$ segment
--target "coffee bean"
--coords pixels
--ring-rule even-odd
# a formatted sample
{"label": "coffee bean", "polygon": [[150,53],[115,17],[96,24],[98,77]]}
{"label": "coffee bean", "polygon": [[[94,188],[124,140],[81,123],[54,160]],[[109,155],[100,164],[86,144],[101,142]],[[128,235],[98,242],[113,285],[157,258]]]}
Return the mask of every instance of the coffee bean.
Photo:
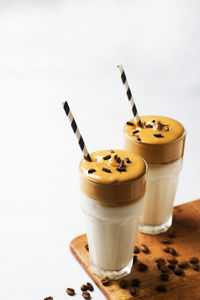
{"label": "coffee bean", "polygon": [[136,126],[131,122],[126,122],[126,124],[132,126]]}
{"label": "coffee bean", "polygon": [[88,252],[89,251],[89,247],[87,243],[85,246],[85,248]]}
{"label": "coffee bean", "polygon": [[131,287],[130,286],[129,291],[132,296],[137,296],[137,291],[135,287]]}
{"label": "coffee bean", "polygon": [[93,285],[89,282],[87,282],[86,287],[87,285],[87,289],[90,291],[93,291],[94,289]]}
{"label": "coffee bean", "polygon": [[111,155],[106,155],[108,156],[104,156],[103,159],[106,160],[110,159],[111,157]]}
{"label": "coffee bean", "polygon": [[147,270],[148,269],[147,265],[143,263],[139,263],[138,266],[138,271],[142,272]]}
{"label": "coffee bean", "polygon": [[162,265],[160,268],[160,270],[162,273],[166,273],[170,271],[169,270],[167,266],[166,265]]}
{"label": "coffee bean", "polygon": [[122,158],[118,157],[118,155],[115,155],[114,158],[117,162],[117,163],[121,163],[121,159]]}
{"label": "coffee bean", "polygon": [[193,266],[192,266],[195,271],[199,271],[200,273],[200,265],[198,264],[193,264]]}
{"label": "coffee bean", "polygon": [[133,264],[135,264],[136,263],[138,259],[137,255],[134,255],[133,258]]}
{"label": "coffee bean", "polygon": [[184,262],[180,262],[178,265],[180,268],[185,269],[189,267],[189,265],[187,261],[182,261]]}
{"label": "coffee bean", "polygon": [[97,171],[94,169],[89,169],[88,172],[90,174],[94,173],[95,172]]}
{"label": "coffee bean", "polygon": [[161,134],[152,134],[156,137],[158,138],[162,138],[165,137]]}
{"label": "coffee bean", "polygon": [[146,254],[149,254],[150,252],[149,248],[144,244],[142,244],[140,248],[142,249],[140,250]]}
{"label": "coffee bean", "polygon": [[173,242],[169,240],[161,240],[160,242],[164,244],[171,244]]}
{"label": "coffee bean", "polygon": [[135,254],[140,253],[140,251],[139,247],[135,245],[134,248],[134,252]]}
{"label": "coffee bean", "polygon": [[115,151],[114,150],[110,150],[111,153],[115,153]]}
{"label": "coffee bean", "polygon": [[164,252],[169,253],[170,253],[170,247],[164,247],[163,250]]}
{"label": "coffee bean", "polygon": [[126,158],[125,156],[124,161],[129,164],[130,163],[132,162],[130,160],[127,156]]}
{"label": "coffee bean", "polygon": [[168,281],[169,277],[169,275],[165,273],[163,273],[160,275],[160,279],[164,281]]}
{"label": "coffee bean", "polygon": [[174,270],[176,266],[174,265],[176,264],[168,264],[168,268],[172,270]]}
{"label": "coffee bean", "polygon": [[86,285],[84,284],[83,284],[80,289],[82,290],[80,291],[87,291],[88,289]]}
{"label": "coffee bean", "polygon": [[136,130],[131,133],[136,134],[139,132],[139,131],[140,130]]}
{"label": "coffee bean", "polygon": [[119,285],[122,289],[126,289],[128,285],[128,282],[125,280],[121,280],[119,284]]}
{"label": "coffee bean", "polygon": [[166,292],[167,290],[165,285],[158,285],[157,287],[156,285],[156,290],[160,292]]}
{"label": "coffee bean", "polygon": [[136,278],[134,278],[133,280],[132,278],[131,285],[135,287],[139,287],[140,285],[140,280]]}
{"label": "coffee bean", "polygon": [[111,284],[111,280],[107,277],[103,278],[101,281],[102,285],[107,286],[109,286]]}
{"label": "coffee bean", "polygon": [[75,294],[75,290],[71,288],[67,288],[66,293],[71,296],[74,296]]}
{"label": "coffee bean", "polygon": [[44,300],[53,300],[53,297],[49,296],[49,297],[44,298]]}
{"label": "coffee bean", "polygon": [[167,261],[171,264],[177,264],[178,262],[176,258],[168,258]]}
{"label": "coffee bean", "polygon": [[82,297],[85,299],[91,299],[90,293],[86,291],[85,291],[82,293]]}
{"label": "coffee bean", "polygon": [[170,238],[174,238],[175,236],[175,230],[173,229],[169,229],[167,233],[168,237]]}
{"label": "coffee bean", "polygon": [[199,263],[199,259],[197,257],[194,257],[190,258],[189,262],[192,264],[196,264]]}
{"label": "coffee bean", "polygon": [[112,173],[111,170],[104,167],[103,166],[102,171],[109,173]]}
{"label": "coffee bean", "polygon": [[125,166],[123,167],[116,168],[117,171],[120,172],[126,172],[127,171]]}
{"label": "coffee bean", "polygon": [[184,275],[184,271],[180,268],[176,267],[174,270],[174,274],[178,276],[183,276]]}
{"label": "coffee bean", "polygon": [[158,258],[154,260],[156,261],[156,263],[162,264],[166,264],[165,260],[162,258]]}
{"label": "coffee bean", "polygon": [[174,248],[170,248],[170,254],[174,255],[172,256],[177,256],[178,254]]}

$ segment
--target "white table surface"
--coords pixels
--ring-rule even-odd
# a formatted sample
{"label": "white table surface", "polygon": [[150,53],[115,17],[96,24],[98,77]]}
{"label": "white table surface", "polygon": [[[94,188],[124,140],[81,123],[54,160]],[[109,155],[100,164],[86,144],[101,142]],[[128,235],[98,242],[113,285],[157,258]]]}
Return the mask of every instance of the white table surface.
{"label": "white table surface", "polygon": [[[90,152],[106,148],[123,148],[122,130],[124,123],[132,117],[129,105],[116,67],[120,62],[124,65],[140,114],[149,114],[166,115],[177,119],[183,123],[187,130],[185,157],[175,204],[191,201],[199,197],[199,153],[200,137],[199,133],[200,87],[200,20],[199,16],[200,4],[199,0],[137,1],[91,1],[37,0],[33,1],[13,0],[0,0],[0,129],[1,135],[0,184],[0,300],[36,300],[51,295],[57,300],[69,299],[64,290],[69,286],[78,290],[74,299],[82,299],[78,287],[90,279],[73,257],[69,250],[69,243],[75,237],[85,232],[85,225],[79,202],[79,180],[78,169],[81,153],[65,115],[61,104],[63,100],[68,99]],[[93,299],[105,299],[96,286]]]}

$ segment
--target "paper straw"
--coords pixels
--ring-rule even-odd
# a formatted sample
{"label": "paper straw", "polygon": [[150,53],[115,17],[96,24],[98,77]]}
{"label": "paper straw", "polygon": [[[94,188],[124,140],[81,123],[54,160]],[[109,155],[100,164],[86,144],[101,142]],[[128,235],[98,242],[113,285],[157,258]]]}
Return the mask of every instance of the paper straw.
{"label": "paper straw", "polygon": [[134,117],[135,120],[137,124],[141,125],[142,124],[136,107],[135,102],[134,100],[129,86],[128,83],[124,70],[122,65],[119,65],[118,67],[120,71],[121,77],[122,82],[125,87],[127,96],[131,106]]}
{"label": "paper straw", "polygon": [[66,100],[63,104],[63,107],[67,116],[69,120],[74,133],[78,141],[80,147],[82,151],[84,156],[88,161],[92,161],[92,160],[87,149],[81,134],[79,130],[75,120],[72,114],[69,106]]}

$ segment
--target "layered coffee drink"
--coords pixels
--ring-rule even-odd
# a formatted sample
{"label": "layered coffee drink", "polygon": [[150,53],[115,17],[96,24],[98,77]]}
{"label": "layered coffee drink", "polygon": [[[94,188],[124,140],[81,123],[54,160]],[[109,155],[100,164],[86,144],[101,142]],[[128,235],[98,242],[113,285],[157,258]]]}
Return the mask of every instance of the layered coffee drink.
{"label": "layered coffee drink", "polygon": [[140,231],[144,233],[155,234],[166,231],[172,225],[172,210],[176,192],[179,174],[182,168],[182,164],[184,151],[185,138],[186,134],[184,127],[177,121],[168,117],[158,116],[143,116],[139,125],[132,120],[126,123],[125,130],[125,150],[130,151],[142,156],[148,164],[148,174],[146,200],[145,203],[144,210],[140,219]]}
{"label": "layered coffee drink", "polygon": [[102,277],[108,277],[112,279],[119,279],[130,273],[133,261],[133,250],[139,223],[139,219],[143,209],[146,186],[146,171],[147,167],[145,162],[141,157],[123,150],[103,150],[90,154],[92,162],[83,159],[80,164],[80,185],[82,193],[81,204],[85,216],[91,266],[93,272]]}

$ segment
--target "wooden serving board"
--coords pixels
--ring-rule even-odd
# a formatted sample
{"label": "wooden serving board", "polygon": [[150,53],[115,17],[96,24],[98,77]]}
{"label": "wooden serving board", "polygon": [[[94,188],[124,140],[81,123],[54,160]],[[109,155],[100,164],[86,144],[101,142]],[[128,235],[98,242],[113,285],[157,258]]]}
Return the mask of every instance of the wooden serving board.
{"label": "wooden serving board", "polygon": [[[189,268],[185,270],[184,269],[185,275],[180,277],[176,275],[170,269],[169,279],[166,283],[159,278],[161,273],[156,266],[155,259],[160,257],[165,258],[172,258],[171,254],[165,253],[162,248],[167,246],[175,248],[178,254],[177,258],[178,262],[187,261],[192,257],[195,256],[200,259],[200,200],[197,200],[175,207],[174,206],[173,223],[172,227],[175,231],[175,237],[169,239],[173,244],[168,245],[161,244],[161,240],[166,239],[168,233],[165,233],[154,236],[138,233],[136,243],[136,245],[146,244],[150,250],[150,254],[146,254],[140,251],[137,255],[139,262],[142,262],[148,265],[148,270],[144,272],[139,272],[137,269],[137,263],[135,263],[132,269],[132,273],[126,277],[127,281],[131,278],[138,278],[141,282],[140,287],[137,288],[138,294],[136,297],[131,295],[128,289],[122,289],[119,285],[119,281],[112,281],[111,285],[106,287],[101,284],[101,278],[100,278],[92,273],[90,265],[89,254],[85,247],[87,243],[87,238],[85,234],[77,237],[70,242],[70,248],[74,256],[99,287],[108,300],[129,300],[133,299],[154,300],[200,300],[200,272],[195,271],[190,264]],[[164,284],[168,291],[165,293],[158,292],[155,288],[158,284]]]}

